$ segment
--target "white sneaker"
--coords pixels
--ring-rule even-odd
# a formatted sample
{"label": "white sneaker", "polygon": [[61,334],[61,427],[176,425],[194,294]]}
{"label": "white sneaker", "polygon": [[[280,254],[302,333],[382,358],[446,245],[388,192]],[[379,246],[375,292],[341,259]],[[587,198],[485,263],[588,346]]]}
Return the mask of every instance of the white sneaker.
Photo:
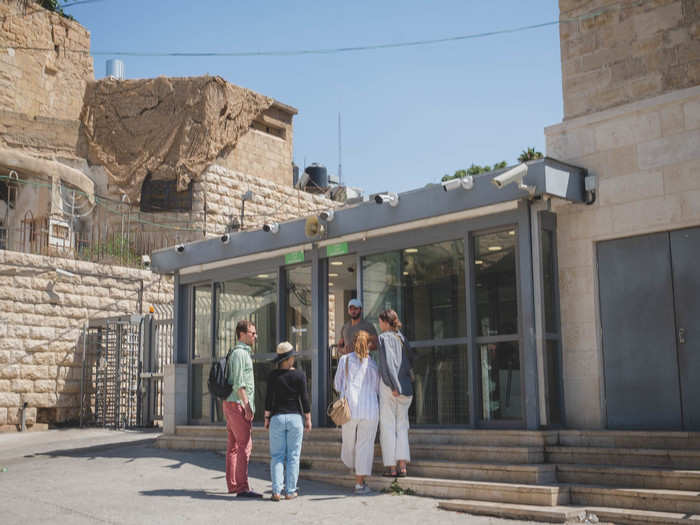
{"label": "white sneaker", "polygon": [[367,494],[371,493],[371,489],[365,484],[361,485],[355,485],[354,492],[356,495],[360,495]]}

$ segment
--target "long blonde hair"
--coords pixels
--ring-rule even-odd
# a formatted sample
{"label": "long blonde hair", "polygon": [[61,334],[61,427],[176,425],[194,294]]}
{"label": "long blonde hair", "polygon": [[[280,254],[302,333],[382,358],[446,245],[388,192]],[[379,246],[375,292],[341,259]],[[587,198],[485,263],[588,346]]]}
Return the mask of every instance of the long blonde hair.
{"label": "long blonde hair", "polygon": [[362,360],[369,356],[369,349],[370,335],[367,331],[361,330],[356,333],[353,344],[355,354]]}

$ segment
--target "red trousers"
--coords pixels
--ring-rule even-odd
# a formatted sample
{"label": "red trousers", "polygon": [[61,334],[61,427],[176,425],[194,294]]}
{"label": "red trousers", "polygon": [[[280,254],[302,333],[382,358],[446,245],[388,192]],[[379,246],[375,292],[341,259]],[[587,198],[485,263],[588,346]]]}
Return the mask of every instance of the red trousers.
{"label": "red trousers", "polygon": [[223,401],[223,408],[227,423],[228,437],[226,456],[226,480],[229,493],[239,493],[251,490],[248,483],[248,464],[252,449],[252,437],[251,433],[252,421],[246,420],[244,407],[236,402]]}

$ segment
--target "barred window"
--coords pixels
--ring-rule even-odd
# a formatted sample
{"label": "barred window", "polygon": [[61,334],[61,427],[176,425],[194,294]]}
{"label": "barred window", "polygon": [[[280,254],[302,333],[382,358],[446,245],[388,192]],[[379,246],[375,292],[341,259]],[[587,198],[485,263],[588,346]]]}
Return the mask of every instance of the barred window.
{"label": "barred window", "polygon": [[144,212],[187,211],[191,211],[193,198],[192,187],[192,182],[189,183],[186,191],[177,191],[177,180],[153,180],[150,172],[145,179],[142,186],[140,206],[140,210]]}

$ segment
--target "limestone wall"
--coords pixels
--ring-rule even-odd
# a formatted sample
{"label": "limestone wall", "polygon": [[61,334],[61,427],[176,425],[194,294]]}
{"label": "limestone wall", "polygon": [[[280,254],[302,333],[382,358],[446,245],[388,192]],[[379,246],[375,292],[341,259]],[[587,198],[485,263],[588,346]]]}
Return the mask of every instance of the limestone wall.
{"label": "limestone wall", "polygon": [[595,428],[605,426],[604,409],[601,398],[603,386],[595,247],[597,241],[700,225],[700,85],[578,118],[546,128],[547,155],[586,168],[599,179],[597,202],[591,206],[556,203],[559,273],[563,343],[564,381],[568,425],[577,428]]}
{"label": "limestone wall", "polygon": [[[90,33],[78,23],[41,8],[35,2],[28,2],[26,10],[15,0],[0,0],[0,47],[9,48],[0,50],[0,137],[8,146],[36,149],[72,148],[73,152],[77,146],[77,123],[83,103],[83,97],[86,83],[94,78],[92,58],[89,54]],[[50,134],[53,128],[55,135]]]}
{"label": "limestone wall", "polygon": [[293,133],[292,120],[295,110],[286,111],[274,105],[253,122],[249,131],[239,139],[238,143],[229,155],[216,162],[221,165],[235,171],[266,179],[283,186],[291,186],[293,181],[292,163],[293,159]]}
{"label": "limestone wall", "polygon": [[[0,250],[0,430],[14,428],[19,422],[20,408],[25,401],[28,405],[27,424],[32,426],[39,416],[40,422],[57,422],[74,420],[78,417],[81,367],[81,348],[78,348],[85,319],[137,313],[139,291],[143,285],[142,309],[145,314],[149,306],[171,305],[173,300],[172,278],[156,275],[147,271],[24,254]],[[78,277],[69,277],[56,272],[56,267],[74,273]]]}
{"label": "limestone wall", "polygon": [[592,113],[623,104],[700,84],[700,4],[695,0],[652,0],[641,2],[634,0],[560,0],[560,37],[564,109],[564,120]]}

